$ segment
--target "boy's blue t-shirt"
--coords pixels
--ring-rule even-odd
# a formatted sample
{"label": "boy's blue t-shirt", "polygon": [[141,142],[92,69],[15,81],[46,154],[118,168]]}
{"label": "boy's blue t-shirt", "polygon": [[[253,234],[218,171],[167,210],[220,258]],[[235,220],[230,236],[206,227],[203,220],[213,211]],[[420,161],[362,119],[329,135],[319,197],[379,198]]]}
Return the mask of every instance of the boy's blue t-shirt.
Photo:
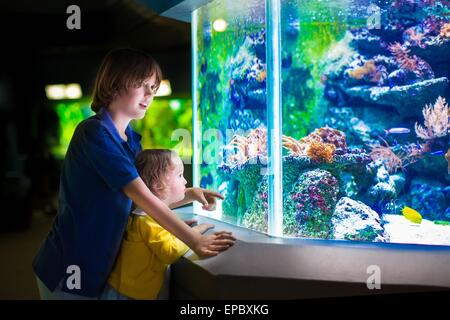
{"label": "boy's blue t-shirt", "polygon": [[[59,210],[50,232],[44,241],[33,261],[34,272],[52,292],[63,279],[62,291],[84,296],[99,296],[105,284],[119,249],[131,207],[131,200],[123,193],[122,188],[139,176],[134,164],[137,153],[141,151],[140,136],[128,126],[126,130],[127,142],[121,138],[107,110],[103,108],[95,115],[81,122],[77,127],[71,141],[64,161],[60,183],[59,200]],[[79,270],[81,288],[74,287],[77,283],[76,270]],[[69,280],[70,289],[66,286],[68,276]]]}

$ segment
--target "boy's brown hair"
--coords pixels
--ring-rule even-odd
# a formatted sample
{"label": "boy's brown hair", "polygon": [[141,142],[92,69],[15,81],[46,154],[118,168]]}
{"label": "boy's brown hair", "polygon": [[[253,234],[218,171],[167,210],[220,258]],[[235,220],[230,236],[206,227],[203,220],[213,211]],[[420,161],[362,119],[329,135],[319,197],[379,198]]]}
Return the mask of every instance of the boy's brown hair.
{"label": "boy's brown hair", "polygon": [[155,90],[158,88],[162,79],[162,74],[159,64],[147,53],[139,50],[128,48],[123,48],[110,51],[103,60],[96,77],[93,92],[93,101],[90,108],[97,113],[103,107],[107,107],[119,93],[132,87],[140,87],[145,80],[155,75]]}
{"label": "boy's brown hair", "polygon": [[149,189],[157,196],[160,198],[165,196],[166,188],[166,184],[164,180],[164,176],[169,170],[174,168],[172,158],[178,154],[168,149],[146,149],[139,153],[135,160],[135,165],[140,176]]}

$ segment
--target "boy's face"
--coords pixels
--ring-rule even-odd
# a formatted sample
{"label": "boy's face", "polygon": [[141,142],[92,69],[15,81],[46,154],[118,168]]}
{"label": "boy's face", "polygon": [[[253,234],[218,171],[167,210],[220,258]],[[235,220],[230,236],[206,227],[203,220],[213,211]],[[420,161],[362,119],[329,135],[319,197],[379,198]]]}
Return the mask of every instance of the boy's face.
{"label": "boy's face", "polygon": [[169,170],[166,178],[167,180],[167,198],[162,200],[168,205],[179,201],[183,199],[185,195],[186,186],[187,182],[183,175],[184,171],[184,167],[182,161],[179,156],[173,156],[172,159],[173,168]]}
{"label": "boy's face", "polygon": [[145,115],[145,114],[151,103],[155,94],[155,74],[150,78],[146,79],[140,87],[132,87],[127,90],[122,92],[116,99],[116,103],[121,106],[121,112],[131,119],[142,119]]}

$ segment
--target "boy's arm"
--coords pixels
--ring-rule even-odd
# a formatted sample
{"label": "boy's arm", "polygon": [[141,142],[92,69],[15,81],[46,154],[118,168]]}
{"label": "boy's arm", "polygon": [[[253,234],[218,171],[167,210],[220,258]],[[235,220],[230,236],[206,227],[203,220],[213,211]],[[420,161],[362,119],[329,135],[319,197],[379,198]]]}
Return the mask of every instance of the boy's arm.
{"label": "boy's arm", "polygon": [[200,256],[215,256],[221,251],[228,249],[233,244],[235,239],[230,232],[217,232],[212,235],[202,235],[194,231],[185,223],[170,211],[168,207],[150,191],[140,177],[132,181],[123,188],[123,192],[139,207],[145,212],[150,214],[160,225],[190,247]]}

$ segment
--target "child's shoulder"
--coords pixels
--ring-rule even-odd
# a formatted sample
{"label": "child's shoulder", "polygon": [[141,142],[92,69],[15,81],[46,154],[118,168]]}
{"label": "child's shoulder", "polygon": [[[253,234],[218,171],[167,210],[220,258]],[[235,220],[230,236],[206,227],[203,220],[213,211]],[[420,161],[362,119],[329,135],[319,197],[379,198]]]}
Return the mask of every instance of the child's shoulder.
{"label": "child's shoulder", "polygon": [[131,213],[130,218],[131,220],[136,222],[137,223],[146,224],[150,224],[155,225],[153,224],[159,225],[155,219],[149,215],[144,212],[139,212],[141,213]]}

